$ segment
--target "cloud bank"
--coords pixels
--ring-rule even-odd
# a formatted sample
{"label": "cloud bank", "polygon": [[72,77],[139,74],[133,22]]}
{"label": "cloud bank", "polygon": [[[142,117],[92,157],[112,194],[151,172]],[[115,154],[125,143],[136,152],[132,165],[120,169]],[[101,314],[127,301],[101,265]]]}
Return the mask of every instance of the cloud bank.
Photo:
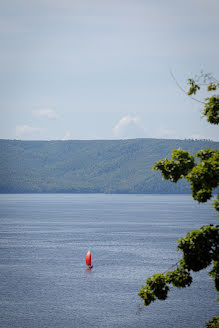
{"label": "cloud bank", "polygon": [[21,138],[21,137],[25,137],[26,135],[26,137],[30,136],[31,137],[33,135],[40,134],[43,130],[42,128],[29,126],[30,125],[17,125],[15,131],[16,129],[16,137]]}
{"label": "cloud bank", "polygon": [[146,131],[141,122],[139,118],[140,117],[135,116],[127,115],[129,116],[125,116],[119,120],[119,122],[114,126],[113,131],[113,136],[117,138],[125,138],[125,139],[129,138],[133,138],[146,137]]}

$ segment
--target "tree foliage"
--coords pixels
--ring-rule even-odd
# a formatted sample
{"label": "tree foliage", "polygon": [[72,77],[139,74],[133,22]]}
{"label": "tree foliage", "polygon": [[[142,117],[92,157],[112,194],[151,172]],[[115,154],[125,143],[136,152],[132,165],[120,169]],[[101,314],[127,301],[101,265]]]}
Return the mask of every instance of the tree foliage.
{"label": "tree foliage", "polygon": [[178,240],[178,248],[182,253],[182,259],[177,264],[177,269],[163,273],[156,274],[146,280],[146,284],[141,289],[138,295],[144,300],[144,305],[148,305],[157,299],[161,300],[165,300],[167,297],[170,285],[179,288],[189,287],[192,282],[192,278],[190,274],[190,270],[196,272],[201,270],[213,263],[213,268],[209,274],[214,279],[215,285],[215,289],[219,291],[219,240],[219,226],[207,225],[199,229],[188,232],[185,237]]}
{"label": "tree foliage", "polygon": [[198,162],[195,162],[195,158],[187,151],[180,149],[174,149],[171,155],[171,159],[170,160],[166,158],[159,161],[152,167],[156,170],[160,170],[164,179],[169,180],[176,183],[179,179],[184,178],[190,183],[192,191],[192,195],[194,199],[200,202],[205,202],[212,197],[212,189],[219,187],[219,151],[217,150],[207,149],[198,151],[195,155],[199,160]]}
{"label": "tree foliage", "polygon": [[[201,74],[193,79],[188,79],[188,83],[190,86],[188,93],[189,96],[194,95],[195,95],[198,90],[200,90],[200,85],[204,85],[207,86],[207,90],[208,92],[215,91],[219,88],[219,81],[215,79],[212,75],[208,73],[208,74],[201,72]],[[219,124],[219,96],[217,95],[213,95],[213,96],[205,98],[205,102],[204,108],[202,113],[206,118],[207,121],[212,124]]]}
{"label": "tree foliage", "polygon": [[[188,232],[185,237],[178,240],[178,250],[182,252],[182,259],[165,272],[156,274],[148,278],[145,285],[143,285],[138,295],[142,298],[146,306],[157,299],[162,300],[166,300],[170,285],[179,288],[189,287],[192,282],[191,271],[198,272],[212,264],[212,270],[208,273],[214,280],[215,289],[219,291],[219,225],[205,225],[199,229]],[[205,202],[212,198],[213,192],[219,185],[219,151],[212,149],[199,150],[194,157],[189,152],[182,149],[174,149],[170,159],[167,158],[157,161],[153,167],[154,170],[160,170],[164,179],[175,183],[182,179],[186,179],[190,184],[192,192],[192,197],[199,202]],[[208,122],[212,124],[219,124],[219,97],[216,95],[205,99],[203,114]],[[207,86],[207,91],[214,91],[218,89],[219,85],[218,81],[209,74],[202,74],[197,79],[188,79],[189,88],[188,95],[196,94],[200,89],[200,78]],[[214,328],[219,327],[219,316],[215,316],[205,325],[209,328]],[[217,199],[213,204],[214,208],[219,212],[219,193]],[[177,266],[176,270],[170,270],[173,266]]]}
{"label": "tree foliage", "polygon": [[206,323],[206,327],[209,328],[218,328],[219,326],[219,315],[216,316],[211,319],[213,320],[210,320],[210,321]]}

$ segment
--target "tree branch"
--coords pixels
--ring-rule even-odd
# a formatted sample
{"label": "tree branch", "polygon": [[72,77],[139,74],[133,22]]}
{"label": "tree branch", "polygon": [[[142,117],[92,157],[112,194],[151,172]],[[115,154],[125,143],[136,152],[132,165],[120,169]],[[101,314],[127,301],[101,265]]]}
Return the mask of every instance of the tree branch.
{"label": "tree branch", "polygon": [[[181,86],[176,79],[171,69],[169,71],[171,76],[180,90],[188,96],[188,94]],[[190,96],[190,98],[197,102],[204,104],[206,103],[202,101]]]}

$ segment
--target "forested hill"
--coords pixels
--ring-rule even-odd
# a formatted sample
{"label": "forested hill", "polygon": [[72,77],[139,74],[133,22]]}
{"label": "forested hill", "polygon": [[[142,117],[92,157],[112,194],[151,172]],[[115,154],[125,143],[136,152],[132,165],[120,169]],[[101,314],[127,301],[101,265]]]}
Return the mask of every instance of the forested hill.
{"label": "forested hill", "polygon": [[179,193],[190,192],[188,185],[182,181],[176,184],[167,181],[163,181],[159,172],[152,170],[152,167],[156,161],[169,156],[173,148],[181,148],[192,152],[193,154],[200,149],[211,148],[218,148],[219,142],[186,140],[144,139],[135,139],[131,140],[110,140],[88,141],[32,141],[0,140],[0,193],[30,193],[39,192],[52,193],[56,192],[87,193]]}

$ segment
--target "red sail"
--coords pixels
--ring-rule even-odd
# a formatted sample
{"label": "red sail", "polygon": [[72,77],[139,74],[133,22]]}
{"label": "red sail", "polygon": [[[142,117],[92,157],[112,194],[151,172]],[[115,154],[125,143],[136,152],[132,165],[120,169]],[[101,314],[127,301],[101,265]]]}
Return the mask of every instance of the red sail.
{"label": "red sail", "polygon": [[86,264],[87,266],[91,266],[91,254],[90,250],[89,250],[86,255],[85,258]]}

